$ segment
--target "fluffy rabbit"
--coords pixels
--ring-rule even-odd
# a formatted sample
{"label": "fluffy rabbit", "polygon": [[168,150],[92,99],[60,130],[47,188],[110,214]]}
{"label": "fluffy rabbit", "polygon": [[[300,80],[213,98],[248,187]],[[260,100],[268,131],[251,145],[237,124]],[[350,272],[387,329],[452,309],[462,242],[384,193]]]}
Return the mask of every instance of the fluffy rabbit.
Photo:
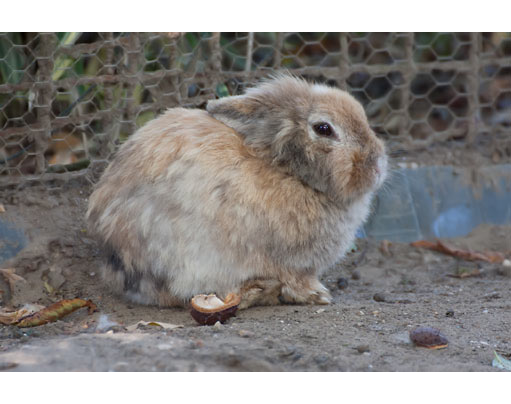
{"label": "fluffy rabbit", "polygon": [[107,258],[103,273],[107,282],[134,302],[165,306],[182,305],[198,293],[215,293],[221,297],[233,291],[242,294],[241,308],[257,304],[299,303],[328,304],[332,297],[317,277],[341,259],[352,242],[356,231],[368,215],[371,197],[384,181],[387,173],[387,159],[384,146],[370,128],[362,106],[347,92],[286,75],[278,75],[248,90],[246,94],[209,101],[207,111],[178,108],[171,109],[139,130],[122,145],[114,159],[107,168],[90,198],[87,215],[91,230],[98,235],[106,250]]}

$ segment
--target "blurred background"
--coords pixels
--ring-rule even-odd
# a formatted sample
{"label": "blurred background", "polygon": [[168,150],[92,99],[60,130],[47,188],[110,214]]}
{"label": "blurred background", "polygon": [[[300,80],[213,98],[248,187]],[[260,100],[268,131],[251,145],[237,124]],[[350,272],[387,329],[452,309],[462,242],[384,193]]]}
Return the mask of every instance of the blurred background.
{"label": "blurred background", "polygon": [[[264,76],[283,69],[306,78],[348,90],[363,104],[375,132],[386,141],[397,174],[375,206],[383,221],[374,220],[360,233],[406,240],[422,237],[460,235],[481,222],[511,222],[511,213],[506,206],[495,218],[494,184],[498,186],[503,203],[509,202],[509,179],[502,167],[511,162],[511,33],[282,33],[266,32],[244,33],[78,33],[0,33],[0,185],[19,186],[34,180],[41,181],[84,175],[96,164],[103,168],[117,147],[138,128],[167,108],[178,106],[203,108],[208,99],[238,94]],[[466,176],[471,177],[474,169],[498,166],[498,173],[490,172],[482,184],[459,184],[460,170],[471,169]],[[480,189],[478,198],[467,191],[467,186]],[[451,212],[440,224],[433,225],[439,215]],[[481,199],[487,187],[491,194],[485,203]]]}

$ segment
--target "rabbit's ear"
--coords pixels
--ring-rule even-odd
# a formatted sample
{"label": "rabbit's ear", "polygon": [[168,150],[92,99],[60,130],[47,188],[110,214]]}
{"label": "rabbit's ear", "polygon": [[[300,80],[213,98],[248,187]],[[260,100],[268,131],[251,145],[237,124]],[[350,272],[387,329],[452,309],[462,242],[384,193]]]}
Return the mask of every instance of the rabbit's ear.
{"label": "rabbit's ear", "polygon": [[262,105],[255,99],[244,95],[232,96],[209,101],[206,108],[209,113],[216,119],[231,127],[243,135],[247,135],[247,133],[261,114]]}
{"label": "rabbit's ear", "polygon": [[310,99],[310,85],[305,81],[287,74],[276,74],[267,79],[262,81],[255,87],[248,89],[244,95],[227,97],[209,101],[206,108],[209,113],[216,119],[235,130],[243,136],[246,144],[259,148],[265,148],[272,145],[273,141],[284,136],[294,130],[296,122],[308,114]]}
{"label": "rabbit's ear", "polygon": [[279,129],[279,125],[278,121],[272,112],[272,108],[257,97],[253,95],[242,95],[222,98],[217,100],[210,100],[207,105],[206,109],[213,117],[228,126],[232,128],[242,135],[247,143],[256,146],[262,147],[270,145],[272,141]]}

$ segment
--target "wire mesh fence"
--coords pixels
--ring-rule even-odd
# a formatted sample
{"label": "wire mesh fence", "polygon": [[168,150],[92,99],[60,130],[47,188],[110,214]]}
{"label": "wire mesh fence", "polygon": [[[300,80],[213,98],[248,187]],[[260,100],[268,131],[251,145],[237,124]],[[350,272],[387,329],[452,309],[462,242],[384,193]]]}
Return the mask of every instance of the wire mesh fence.
{"label": "wire mesh fence", "polygon": [[0,183],[18,184],[30,179],[51,178],[84,172],[92,163],[108,161],[117,146],[138,128],[167,108],[177,106],[204,107],[208,99],[238,94],[261,77],[282,69],[307,78],[346,89],[364,104],[372,126],[391,146],[410,150],[454,142],[475,147],[486,143],[511,155],[511,33],[2,33],[0,40]]}

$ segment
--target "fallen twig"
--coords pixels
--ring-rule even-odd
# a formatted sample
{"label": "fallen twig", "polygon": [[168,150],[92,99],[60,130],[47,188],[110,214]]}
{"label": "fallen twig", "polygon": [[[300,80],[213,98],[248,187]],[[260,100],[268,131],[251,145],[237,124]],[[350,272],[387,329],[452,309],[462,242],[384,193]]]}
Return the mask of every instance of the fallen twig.
{"label": "fallen twig", "polygon": [[428,241],[424,240],[413,242],[410,244],[415,247],[424,248],[436,251],[459,258],[464,260],[471,261],[484,261],[492,263],[502,263],[505,258],[504,254],[497,252],[475,252],[468,250],[459,249],[454,247],[451,247],[439,240],[435,242]]}

